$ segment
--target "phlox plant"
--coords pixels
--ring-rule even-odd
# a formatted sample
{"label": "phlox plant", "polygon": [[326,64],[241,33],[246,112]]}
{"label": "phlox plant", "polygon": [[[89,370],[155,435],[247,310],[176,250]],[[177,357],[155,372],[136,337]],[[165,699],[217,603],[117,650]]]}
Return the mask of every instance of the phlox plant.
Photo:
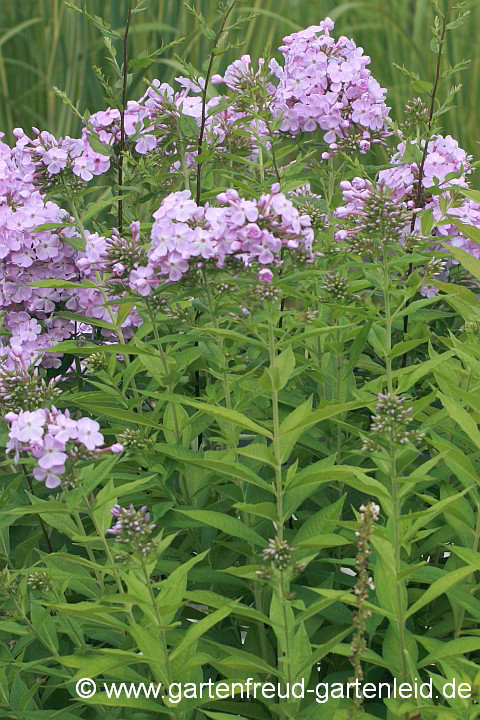
{"label": "phlox plant", "polygon": [[[0,716],[17,720],[172,717],[181,720],[309,720],[358,718],[474,720],[479,714],[480,597],[479,391],[480,383],[480,193],[469,186],[477,164],[440,125],[459,88],[449,83],[468,63],[450,67],[444,58],[449,35],[469,17],[464,3],[436,0],[431,49],[437,56],[437,74],[431,81],[399,68],[411,78],[413,94],[402,121],[392,118],[387,91],[372,76],[367,50],[336,34],[331,18],[284,38],[283,45],[255,63],[241,51],[241,36],[251,19],[238,0],[226,0],[212,19],[189,7],[212,48],[201,69],[177,55],[182,71],[173,87],[156,79],[135,99],[128,93],[133,74],[152,65],[167,47],[129,57],[129,34],[142,5],[130,6],[123,36],[81,8],[102,35],[111,69],[109,78],[96,68],[106,107],[81,110],[62,90],[55,90],[84,123],[81,137],[54,137],[46,128],[18,129],[0,142],[0,392],[2,415],[0,538]],[[109,683],[161,683],[165,691],[155,696],[106,693]],[[431,695],[386,693],[395,683],[428,684]],[[274,684],[269,697],[247,695],[249,681]],[[97,692],[83,698],[75,688],[83,677],[97,682]],[[235,48],[239,58],[225,68],[222,57]],[[184,687],[181,699],[167,690],[174,682]],[[447,691],[453,684],[470,689],[461,695]],[[202,682],[223,692],[200,693]]]}

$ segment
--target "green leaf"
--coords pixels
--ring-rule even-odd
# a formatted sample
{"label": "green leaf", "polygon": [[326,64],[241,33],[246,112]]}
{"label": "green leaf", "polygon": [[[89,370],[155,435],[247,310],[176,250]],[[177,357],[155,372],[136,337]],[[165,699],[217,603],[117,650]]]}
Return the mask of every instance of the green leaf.
{"label": "green leaf", "polygon": [[169,446],[165,444],[157,443],[155,449],[170,457],[195,466],[207,469],[220,474],[255,485],[275,495],[275,490],[272,484],[265,481],[246,466],[233,461],[210,459],[215,453],[204,454],[176,446]]}
{"label": "green leaf", "polygon": [[275,358],[274,367],[278,369],[280,378],[280,387],[274,389],[279,390],[283,389],[289,380],[295,367],[295,357],[292,349],[290,348],[282,352]]}
{"label": "green leaf", "polygon": [[251,544],[265,547],[267,543],[264,538],[237,518],[217,512],[206,510],[183,510],[178,509],[174,510],[194,520],[215,528],[231,536],[240,538]]}
{"label": "green leaf", "polygon": [[56,313],[57,317],[68,319],[76,322],[83,323],[115,331],[115,325],[99,319],[67,311],[61,311]]}
{"label": "green leaf", "polygon": [[193,623],[186,633],[182,640],[173,651],[170,655],[170,660],[174,661],[176,657],[188,647],[194,643],[209,630],[226,617],[231,614],[233,608],[230,606],[225,606],[220,608],[197,622]]}
{"label": "green leaf", "polygon": [[414,92],[421,93],[426,93],[430,94],[433,88],[433,84],[428,81],[414,80],[412,83],[412,88]]}
{"label": "green leaf", "polygon": [[245,513],[252,514],[259,517],[262,517],[277,523],[279,522],[276,509],[274,503],[269,502],[256,503],[258,504],[246,503],[235,503],[234,507],[238,510]]}
{"label": "green leaf", "polygon": [[251,420],[241,413],[235,410],[231,410],[223,407],[193,400],[185,396],[168,393],[149,393],[143,392],[143,394],[162,400],[178,403],[193,407],[217,419],[224,420],[262,435],[271,438],[272,436],[271,432]]}
{"label": "green leaf", "polygon": [[448,590],[472,574],[473,570],[480,570],[480,558],[474,566],[463,567],[450,572],[444,577],[434,582],[422,595],[420,599],[411,606],[405,616],[405,620],[413,615],[426,605],[427,605],[444,593],[448,593]]}
{"label": "green leaf", "polygon": [[[480,280],[480,261],[472,255],[457,247],[443,243],[443,244],[454,257],[478,280]],[[465,226],[465,228],[470,228],[470,226]],[[466,232],[463,229],[462,232]],[[476,233],[479,233],[478,229]],[[480,240],[476,241],[480,243]],[[469,236],[471,236],[471,232]]]}
{"label": "green leaf", "polygon": [[455,185],[454,188],[455,192],[457,192],[462,195],[480,204],[480,190],[475,190],[468,188],[464,188],[460,186]]}
{"label": "green leaf", "polygon": [[176,567],[169,575],[166,580],[161,583],[161,590],[155,601],[156,606],[161,614],[163,622],[167,624],[171,623],[181,606],[187,586],[188,571],[205,558],[209,551],[209,549],[195,556],[189,560]]}
{"label": "green leaf", "polygon": [[280,457],[282,465],[287,461],[298,439],[303,433],[305,429],[303,423],[311,417],[312,405],[313,400],[311,396],[310,398],[292,411],[281,423],[279,430],[282,440],[280,444],[281,457]]}
{"label": "green leaf", "polygon": [[469,437],[477,448],[480,450],[480,432],[477,424],[473,419],[471,415],[455,401],[442,393],[438,392],[437,394],[445,408],[448,410],[449,415],[461,428]]}
{"label": "green leaf", "polygon": [[112,517],[111,510],[116,505],[117,499],[115,489],[112,478],[108,482],[97,495],[95,501],[93,509],[93,514],[99,533],[103,536],[105,535],[107,530],[111,525]]}
{"label": "green leaf", "polygon": [[103,210],[120,200],[120,198],[115,197],[104,200],[100,200],[96,202],[89,205],[88,209],[84,215],[82,220],[85,225],[86,223],[97,215]]}
{"label": "green leaf", "polygon": [[98,416],[104,416],[113,418],[119,421],[124,421],[157,429],[161,429],[163,427],[149,418],[149,413],[135,413],[131,411],[123,410],[119,408],[97,405],[92,402],[81,402],[72,397],[72,400],[77,406],[90,411]]}
{"label": "green leaf", "polygon": [[65,280],[57,279],[51,279],[49,280],[40,280],[33,283],[29,283],[26,285],[31,287],[48,288],[83,288],[88,289],[97,287],[96,284],[90,281],[86,280],[80,283],[73,282]]}
{"label": "green leaf", "polygon": [[345,381],[355,367],[366,345],[371,328],[373,324],[373,320],[368,320],[360,329],[349,349],[349,361],[343,377]]}
{"label": "green leaf", "polygon": [[282,435],[288,442],[289,433],[294,432],[301,428],[306,430],[325,420],[348,411],[360,408],[365,406],[365,401],[355,401],[336,405],[329,405],[314,412],[305,417],[305,419],[298,423],[294,429],[283,432]]}

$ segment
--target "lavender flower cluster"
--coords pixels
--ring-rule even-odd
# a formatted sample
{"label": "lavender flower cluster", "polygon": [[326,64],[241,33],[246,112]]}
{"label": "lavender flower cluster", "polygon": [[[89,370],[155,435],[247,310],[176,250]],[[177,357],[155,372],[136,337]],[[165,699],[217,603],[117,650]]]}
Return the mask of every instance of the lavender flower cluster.
{"label": "lavender flower cluster", "polygon": [[300,132],[311,132],[319,128],[325,131],[324,140],[330,144],[330,151],[336,152],[352,131],[357,134],[359,151],[366,152],[373,142],[377,142],[387,134],[385,120],[390,110],[385,103],[386,89],[380,87],[367,68],[371,61],[370,57],[363,55],[363,49],[357,47],[353,41],[343,36],[335,41],[329,34],[335,23],[328,17],[317,26],[313,26],[284,38],[284,45],[279,48],[284,58],[283,69],[274,59],[270,63],[270,68],[279,80],[275,93],[276,97],[273,112],[283,117],[282,130],[294,135]]}
{"label": "lavender flower cluster", "polygon": [[[73,335],[75,331],[74,322],[53,315],[58,308],[80,313],[89,317],[111,321],[110,310],[106,308],[103,294],[95,288],[32,287],[33,283],[48,281],[80,282],[84,280],[95,280],[97,268],[91,264],[87,267],[83,261],[84,253],[79,253],[70,242],[79,235],[69,214],[48,198],[36,187],[37,169],[28,153],[10,148],[0,140],[0,309],[6,310],[5,327],[10,336],[0,337],[0,356],[5,367],[15,371],[19,362],[25,366],[36,363],[42,352]],[[129,337],[142,320],[133,311],[124,323],[125,336]],[[59,354],[50,353],[43,358],[45,367],[60,367]],[[87,246],[93,247],[100,242],[97,234],[87,233]],[[35,228],[45,224],[57,227],[35,232]],[[91,327],[87,324],[77,330],[91,332]]]}
{"label": "lavender flower cluster", "polygon": [[222,268],[228,259],[237,259],[244,267],[261,266],[258,279],[269,282],[273,278],[272,268],[282,265],[281,252],[284,247],[302,259],[312,260],[313,233],[310,217],[299,213],[293,204],[280,190],[280,186],[275,183],[270,194],[261,196],[259,200],[245,200],[233,189],[219,194],[216,199],[222,207],[205,206],[200,208],[191,197],[190,191],[177,192],[167,196],[154,216],[151,245],[148,251],[148,263],[131,271],[129,277],[129,288],[146,297],[160,284],[167,281],[178,282],[193,267],[202,267],[207,260]]}
{"label": "lavender flower cluster", "polygon": [[[309,191],[310,206],[296,208],[277,186],[258,200],[242,199],[233,188],[217,196],[217,205],[197,206],[187,191],[170,193],[155,214],[150,247],[141,246],[139,223],[133,223],[131,237],[122,237],[114,230],[105,236],[85,231],[85,250],[77,251],[79,231],[69,213],[42,194],[56,183],[81,189],[96,176],[104,174],[117,162],[121,148],[120,112],[112,107],[89,116],[80,138],[59,138],[35,128],[33,140],[20,128],[15,129],[16,144],[13,150],[0,141],[0,308],[5,310],[6,335],[0,338],[0,352],[5,366],[14,371],[20,358],[25,365],[39,362],[43,352],[77,332],[90,334],[93,326],[54,316],[57,310],[66,310],[111,323],[119,306],[106,304],[131,291],[145,297],[165,283],[177,282],[208,264],[221,268],[233,265],[256,272],[261,281],[270,281],[286,247],[296,259],[312,260],[313,232],[325,228],[326,218]],[[348,146],[363,152],[388,135],[385,93],[367,69],[371,59],[347,37],[332,38],[333,23],[328,17],[318,25],[286,37],[280,49],[284,62],[260,60],[256,70],[247,54],[229,66],[223,76],[213,76],[213,84],[225,84],[232,95],[228,98],[218,95],[206,105],[205,139],[213,150],[233,153],[232,144],[243,144],[243,154],[255,159],[261,142],[268,144],[272,136],[269,121],[281,117],[280,133],[292,135],[322,129],[330,153]],[[127,104],[124,119],[126,149],[134,153],[171,159],[170,172],[180,170],[178,155],[182,121],[188,117],[201,126],[203,78],[177,78],[179,90],[155,79],[142,97]],[[466,187],[471,159],[450,136],[431,139],[423,169],[422,189],[427,193],[424,206],[431,209],[438,224],[434,233],[479,258],[479,246],[445,221],[439,195],[427,195],[435,184],[449,182]],[[393,167],[380,173],[379,187],[390,189],[392,203],[400,204],[401,212],[412,209],[420,167],[419,156],[424,148],[421,142],[401,143],[392,159]],[[359,218],[374,190],[369,181],[356,178],[341,185],[347,205],[337,211],[338,219]],[[480,227],[480,203],[469,200],[449,205],[445,216]],[[93,281],[102,288],[31,287],[36,282],[47,281]],[[126,340],[143,321],[134,308],[121,325]],[[338,232],[337,238],[357,242],[362,228]],[[61,367],[60,355],[51,352],[42,360],[45,366]],[[196,165],[196,142],[186,148],[186,166]],[[104,327],[100,331],[107,341],[113,339],[113,333]],[[265,121],[252,116],[252,111],[266,111]],[[54,226],[39,232],[33,230],[42,224]]]}
{"label": "lavender flower cluster", "polygon": [[117,453],[123,452],[123,446],[119,443],[104,448],[104,439],[97,422],[86,417],[75,420],[71,418],[68,409],[63,412],[53,406],[51,410],[39,409],[32,411],[10,412],[6,414],[5,419],[10,424],[7,452],[14,451],[17,462],[21,452],[30,453],[37,462],[32,474],[36,480],[43,481],[48,488],[54,488],[62,485],[62,477],[77,460],[86,459],[109,451]]}

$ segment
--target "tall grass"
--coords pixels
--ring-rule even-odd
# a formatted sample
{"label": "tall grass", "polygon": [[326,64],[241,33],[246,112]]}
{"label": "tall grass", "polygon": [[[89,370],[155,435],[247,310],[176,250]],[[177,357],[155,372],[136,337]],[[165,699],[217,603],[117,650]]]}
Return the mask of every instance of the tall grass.
{"label": "tall grass", "polygon": [[[0,24],[0,128],[9,136],[14,127],[21,126],[26,129],[33,125],[60,135],[79,133],[78,121],[71,112],[53,93],[53,85],[60,87],[84,109],[92,111],[103,107],[102,91],[92,70],[94,64],[108,71],[105,59],[106,52],[98,32],[85,18],[67,8],[63,0],[2,0]],[[425,78],[432,78],[436,56],[430,51],[430,28],[434,14],[429,0],[311,0],[247,0],[239,5],[258,14],[245,31],[243,51],[259,58],[269,42],[275,49],[284,35],[317,22],[328,15],[336,22],[336,33],[351,36],[372,58],[372,71],[381,84],[388,89],[394,117],[400,118],[404,104],[411,95],[409,80],[393,67],[393,63],[404,64]],[[466,57],[472,58],[471,68],[453,80],[464,84],[457,98],[458,110],[444,117],[444,132],[452,134],[471,153],[478,157],[479,128],[480,50],[476,33],[480,25],[480,1],[472,0],[470,17],[463,27],[449,34],[447,60],[452,64]],[[146,0],[147,11],[135,16],[130,33],[130,52],[132,56],[145,49],[152,49],[177,37],[186,37],[176,51],[200,69],[208,50],[208,42],[200,33],[193,17],[186,10],[181,0]],[[77,0],[77,5],[85,6],[90,13],[100,15],[116,29],[122,29],[129,0]],[[149,70],[149,77],[170,81],[178,72],[178,65],[170,52]],[[217,0],[190,0],[213,27],[218,20],[215,11]],[[136,98],[142,90],[141,77],[136,77],[129,95]],[[225,58],[225,62],[234,59],[231,52]]]}

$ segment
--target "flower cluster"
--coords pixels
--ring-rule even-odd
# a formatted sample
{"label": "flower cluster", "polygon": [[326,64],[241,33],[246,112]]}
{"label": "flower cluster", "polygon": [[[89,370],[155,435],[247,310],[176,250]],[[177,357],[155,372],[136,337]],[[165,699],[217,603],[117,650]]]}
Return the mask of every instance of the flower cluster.
{"label": "flower cluster", "polygon": [[153,547],[151,539],[152,533],[156,526],[151,520],[151,516],[146,505],[137,510],[132,504],[127,508],[121,506],[117,504],[112,509],[112,514],[115,520],[115,525],[106,532],[115,537],[116,542],[130,545],[133,551],[148,554]]}
{"label": "flower cluster", "polygon": [[62,484],[61,476],[71,469],[75,461],[94,457],[101,453],[109,451],[117,453],[123,451],[123,445],[117,444],[103,448],[104,441],[98,422],[85,417],[75,420],[71,418],[68,410],[62,412],[53,406],[51,410],[39,409],[32,411],[10,412],[6,414],[5,419],[10,425],[7,452],[15,450],[17,460],[21,452],[29,452],[37,462],[32,474],[36,480],[43,481],[48,488],[55,488]]}
{"label": "flower cluster", "polygon": [[313,26],[284,38],[284,45],[279,48],[284,57],[284,67],[280,66],[275,59],[270,62],[270,68],[279,80],[273,112],[283,117],[282,130],[295,135],[301,132],[312,132],[319,128],[325,132],[324,139],[329,145],[332,152],[336,152],[352,131],[358,136],[358,149],[365,153],[373,142],[377,141],[385,135],[385,119],[391,109],[385,105],[386,92],[372,76],[367,67],[371,61],[353,41],[343,36],[336,40],[329,33],[335,27],[331,18],[327,18],[317,26]]}
{"label": "flower cluster", "polygon": [[33,128],[35,137],[32,141],[22,128],[16,128],[13,133],[17,139],[15,150],[15,156],[18,161],[32,177],[37,185],[46,187],[52,185],[61,173],[74,179],[75,183],[80,185],[98,175],[105,173],[110,167],[110,156],[93,151],[85,131],[84,137],[75,139],[68,137],[57,139],[51,133]]}
{"label": "flower cluster", "polygon": [[411,414],[413,411],[413,407],[405,407],[405,397],[398,397],[395,393],[379,394],[377,396],[376,415],[374,415],[370,430],[374,437],[366,438],[363,444],[363,450],[368,451],[374,451],[381,448],[381,442],[404,444],[421,442],[425,436],[425,433],[415,430],[407,430],[406,427],[412,420]]}
{"label": "flower cluster", "polygon": [[[49,324],[50,316],[59,303],[68,302],[73,290],[53,287],[31,287],[33,283],[48,280],[78,280],[78,272],[74,263],[76,251],[68,241],[77,235],[70,216],[55,203],[45,198],[35,185],[33,168],[22,164],[22,160],[4,143],[0,141],[0,308],[6,310],[5,326],[10,333],[10,338],[2,340],[5,344],[6,363],[13,368],[17,358],[23,356],[27,365],[34,361],[41,351],[70,336],[74,324],[58,318]],[[36,232],[34,228],[46,224],[53,224],[56,228]],[[52,355],[49,359],[49,365],[57,365],[58,359]]]}
{"label": "flower cluster", "polygon": [[168,195],[154,216],[155,220],[152,230],[152,242],[148,254],[148,264],[132,270],[129,276],[129,287],[142,296],[149,296],[154,289],[166,281],[179,282],[192,268],[199,269],[209,262],[221,268],[227,261],[238,260],[243,267],[261,266],[258,279],[269,282],[273,276],[271,269],[264,266],[281,266],[281,249],[286,248],[299,259],[312,259],[313,233],[309,216],[299,214],[291,201],[281,191],[277,183],[270,194],[261,196],[258,201],[242,199],[234,189],[217,195],[217,200],[223,207],[206,206],[201,208],[192,200],[190,191],[181,191]]}

